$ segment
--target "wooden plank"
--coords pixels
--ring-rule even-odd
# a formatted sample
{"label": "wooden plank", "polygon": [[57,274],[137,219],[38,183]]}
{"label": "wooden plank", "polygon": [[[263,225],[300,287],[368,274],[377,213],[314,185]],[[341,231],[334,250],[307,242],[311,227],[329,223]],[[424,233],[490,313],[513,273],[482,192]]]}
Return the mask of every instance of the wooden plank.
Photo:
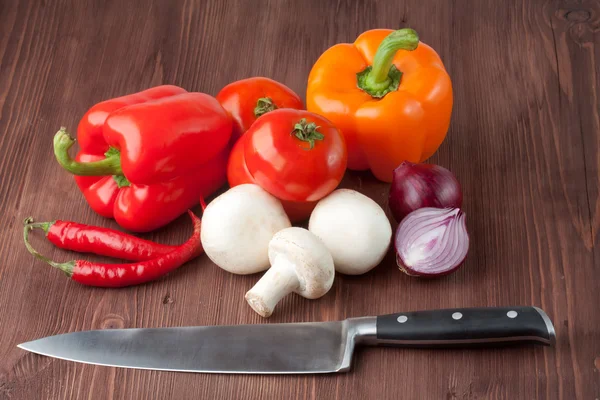
{"label": "wooden plank", "polygon": [[[374,399],[590,399],[599,398],[600,345],[598,231],[600,224],[600,109],[598,104],[600,4],[593,1],[525,1],[461,0],[446,2],[426,0],[338,2],[280,0],[86,1],[21,1],[0,1],[0,227],[0,398],[31,399],[107,398],[122,399],[207,398]],[[166,82],[212,94],[233,80],[261,74],[283,82],[303,96],[310,66],[328,46],[353,39],[370,28],[412,26],[441,56],[453,80],[455,103],[449,136],[432,161],[454,170],[462,184],[472,247],[464,267],[449,277],[429,281],[410,278],[397,271],[392,253],[373,271],[361,277],[337,276],[333,290],[319,301],[309,301],[293,295],[285,299],[270,322],[317,321],[429,308],[530,304],[545,308],[555,323],[559,343],[554,349],[532,347],[472,351],[444,350],[361,349],[350,374],[323,376],[240,376],[185,374],[106,368],[48,359],[21,351],[16,344],[39,337],[84,329],[254,323],[263,322],[244,304],[243,295],[259,277],[229,275],[202,257],[158,282],[120,290],[89,289],[68,281],[62,274],[33,260],[21,243],[21,221],[30,214],[40,221],[60,218],[117,228],[116,224],[92,213],[69,176],[57,166],[50,149],[52,135],[63,124],[73,130],[86,109],[98,101]],[[385,207],[388,187],[366,174],[348,173],[342,185],[363,191]],[[192,230],[185,216],[165,228],[142,236],[166,243],[182,243]],[[66,260],[75,255],[54,249],[37,236],[34,244],[53,259]]]}

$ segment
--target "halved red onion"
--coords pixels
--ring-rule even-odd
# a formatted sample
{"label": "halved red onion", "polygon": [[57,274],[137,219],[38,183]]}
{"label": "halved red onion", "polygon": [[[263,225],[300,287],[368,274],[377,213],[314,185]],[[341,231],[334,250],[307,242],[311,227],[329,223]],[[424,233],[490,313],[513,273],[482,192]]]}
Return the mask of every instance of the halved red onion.
{"label": "halved red onion", "polygon": [[400,269],[408,275],[417,276],[434,277],[448,274],[456,270],[463,262],[468,252],[469,246],[469,236],[466,229],[465,214],[458,208],[433,208],[427,207],[413,211],[404,218],[398,227],[395,237],[395,245],[397,262]]}

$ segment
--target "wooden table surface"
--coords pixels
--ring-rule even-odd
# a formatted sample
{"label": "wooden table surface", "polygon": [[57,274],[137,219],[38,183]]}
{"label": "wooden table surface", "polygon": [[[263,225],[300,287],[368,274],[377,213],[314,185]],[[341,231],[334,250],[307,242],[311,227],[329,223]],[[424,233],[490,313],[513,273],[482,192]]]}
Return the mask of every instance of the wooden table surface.
{"label": "wooden table surface", "polygon": [[[2,0],[0,10],[0,398],[21,399],[221,399],[591,399],[600,398],[600,264],[597,243],[600,224],[599,164],[600,4],[596,1],[398,0],[394,1],[252,0],[118,1]],[[349,374],[310,376],[255,376],[211,375],[129,370],[79,364],[42,357],[16,348],[18,343],[49,335],[89,329],[255,323],[264,322],[244,303],[243,296],[259,276],[234,276],[216,268],[204,255],[161,281],[118,291],[82,287],[29,255],[22,243],[22,220],[29,215],[39,220],[65,219],[117,228],[116,224],[92,213],[70,176],[57,165],[52,153],[52,136],[62,124],[74,130],[83,113],[97,101],[167,83],[215,95],[227,82],[260,74],[282,81],[303,96],[311,65],[326,48],[338,42],[351,42],[367,28],[415,27],[423,40],[438,51],[453,81],[455,103],[448,137],[431,161],[451,169],[463,184],[465,209],[472,245],[465,265],[452,276],[430,281],[408,278],[396,268],[392,252],[374,271],[359,277],[337,276],[333,289],[321,300],[309,301],[294,295],[285,299],[269,322],[324,321],[418,309],[478,306],[533,305],[543,308],[554,321],[558,340],[555,348],[525,347],[496,350],[445,350],[361,349]],[[347,173],[342,185],[365,192],[385,207],[388,187],[367,174]],[[184,216],[167,227],[144,237],[171,244],[183,242],[192,229]],[[72,259],[76,255],[53,248],[37,234],[33,243],[54,260]]]}

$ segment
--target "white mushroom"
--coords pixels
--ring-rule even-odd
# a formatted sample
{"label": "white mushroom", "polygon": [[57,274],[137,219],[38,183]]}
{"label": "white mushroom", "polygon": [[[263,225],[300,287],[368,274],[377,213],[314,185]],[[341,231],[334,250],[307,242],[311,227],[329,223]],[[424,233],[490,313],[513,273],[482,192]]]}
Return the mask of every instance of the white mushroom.
{"label": "white mushroom", "polygon": [[205,252],[214,263],[223,269],[235,274],[251,274],[269,269],[268,243],[276,232],[291,226],[290,222],[280,202],[256,184],[244,184],[235,187],[222,194],[209,203],[203,213],[202,220],[201,240]]}
{"label": "white mushroom", "polygon": [[295,227],[291,227],[278,232],[269,243],[269,259],[271,263],[271,267],[251,290],[247,292],[245,297],[250,306],[259,314],[264,317],[270,317],[277,303],[288,294],[293,292],[309,299],[316,299],[326,294],[332,286],[335,272],[332,258],[328,250],[318,238],[306,229]]}
{"label": "white mushroom", "polygon": [[338,189],[320,201],[318,203],[311,215],[308,229],[321,239],[332,255],[336,271],[344,274],[355,275],[366,273],[380,263],[386,254],[391,242],[392,230],[390,223],[383,209],[374,201],[368,197],[356,191],[348,189]]}

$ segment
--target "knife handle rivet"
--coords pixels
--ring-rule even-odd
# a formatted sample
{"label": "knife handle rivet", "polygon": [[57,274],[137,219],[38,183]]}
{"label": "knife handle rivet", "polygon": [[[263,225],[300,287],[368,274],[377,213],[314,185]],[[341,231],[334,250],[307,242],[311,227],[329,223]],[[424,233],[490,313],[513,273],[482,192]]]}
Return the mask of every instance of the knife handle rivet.
{"label": "knife handle rivet", "polygon": [[397,319],[398,322],[401,323],[405,323],[408,319],[405,315],[400,315]]}
{"label": "knife handle rivet", "polygon": [[507,316],[512,319],[516,318],[518,315],[518,313],[516,311],[512,310],[507,312]]}
{"label": "knife handle rivet", "polygon": [[458,312],[456,312],[452,314],[452,318],[455,320],[459,320],[463,317],[462,313]]}

